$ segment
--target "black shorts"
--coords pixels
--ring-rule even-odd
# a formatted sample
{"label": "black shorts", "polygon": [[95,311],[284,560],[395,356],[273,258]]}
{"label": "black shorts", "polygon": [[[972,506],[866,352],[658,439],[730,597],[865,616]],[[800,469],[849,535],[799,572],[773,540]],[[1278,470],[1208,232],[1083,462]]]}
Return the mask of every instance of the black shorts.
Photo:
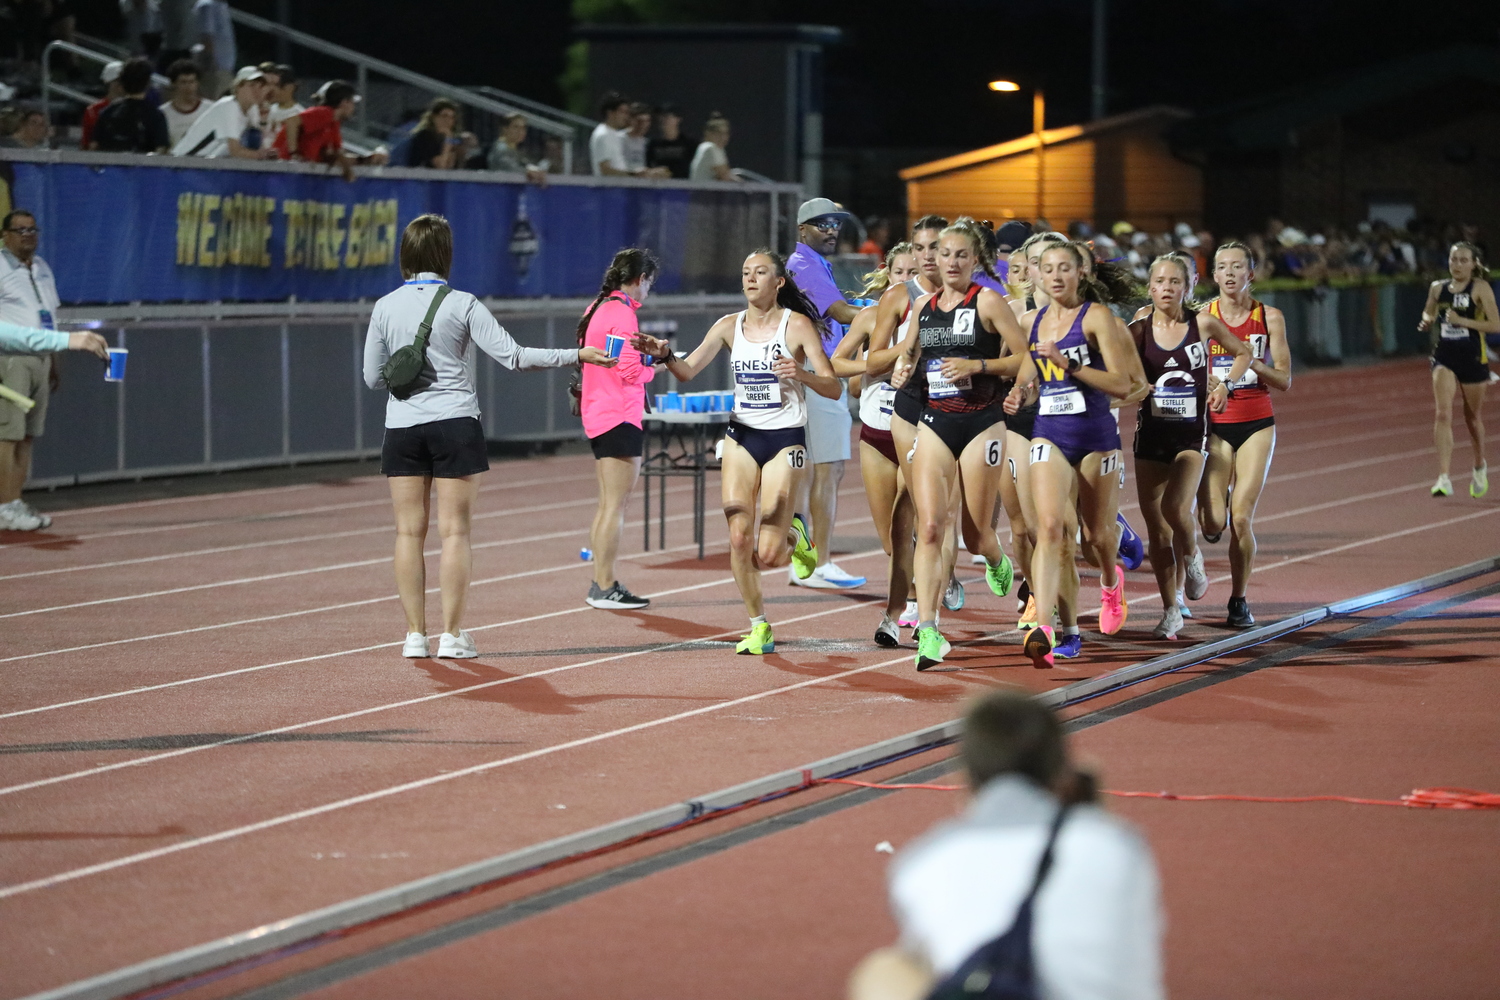
{"label": "black shorts", "polygon": [[1430,361],[1432,368],[1442,366],[1452,371],[1460,383],[1467,384],[1487,382],[1490,376],[1488,367],[1476,352],[1469,340],[1444,342],[1440,340],[1431,356]]}
{"label": "black shorts", "polygon": [[804,427],[785,428],[766,430],[754,428],[731,421],[725,434],[748,452],[760,468],[764,466],[783,450],[789,448],[806,447],[806,436]]}
{"label": "black shorts", "polygon": [[596,458],[620,458],[629,459],[642,457],[644,450],[644,433],[642,428],[630,423],[621,423],[600,435],[589,439],[593,453]]}
{"label": "black shorts", "polygon": [[489,470],[486,441],[480,420],[475,417],[460,417],[404,427],[386,428],[381,455],[381,473],[387,477],[410,476],[431,476],[435,478],[461,478]]}
{"label": "black shorts", "polygon": [[898,390],[895,396],[893,404],[893,415],[915,426],[919,421],[925,404],[921,396]]}
{"label": "black shorts", "polygon": [[968,444],[997,423],[1003,423],[1005,414],[999,404],[978,411],[964,412],[951,412],[927,408],[922,412],[921,422],[931,428],[944,443],[957,460]]}
{"label": "black shorts", "polygon": [[1210,434],[1220,438],[1230,445],[1233,450],[1239,450],[1252,435],[1261,430],[1275,425],[1274,417],[1267,417],[1258,420],[1230,423],[1213,423],[1210,427]]}
{"label": "black shorts", "polygon": [[1157,420],[1137,424],[1133,451],[1135,459],[1171,464],[1179,453],[1186,451],[1204,452],[1206,444],[1206,422],[1192,421],[1181,421],[1184,426],[1176,427],[1171,422]]}
{"label": "black shorts", "polygon": [[1029,440],[1033,435],[1034,423],[1039,411],[1039,401],[1021,408],[1014,414],[1006,414],[1005,418],[1006,426],[1009,431]]}

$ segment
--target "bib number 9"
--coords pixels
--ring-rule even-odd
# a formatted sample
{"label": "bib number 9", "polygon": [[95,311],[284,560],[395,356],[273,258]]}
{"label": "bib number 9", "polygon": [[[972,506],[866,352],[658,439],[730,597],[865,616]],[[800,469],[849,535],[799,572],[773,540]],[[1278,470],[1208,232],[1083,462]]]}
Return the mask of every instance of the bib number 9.
{"label": "bib number 9", "polygon": [[789,465],[792,469],[800,470],[804,468],[806,463],[806,449],[803,447],[796,447],[789,451],[787,457]]}
{"label": "bib number 9", "polygon": [[1001,462],[1003,455],[1003,441],[996,439],[991,439],[986,442],[985,447],[985,462],[988,467],[997,467]]}

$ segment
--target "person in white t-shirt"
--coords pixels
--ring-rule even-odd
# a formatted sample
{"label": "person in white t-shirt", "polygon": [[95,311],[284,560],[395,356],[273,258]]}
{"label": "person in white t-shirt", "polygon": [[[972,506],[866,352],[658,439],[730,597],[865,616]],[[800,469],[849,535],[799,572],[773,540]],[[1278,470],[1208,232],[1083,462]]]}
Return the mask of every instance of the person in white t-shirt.
{"label": "person in white t-shirt", "polygon": [[210,103],[201,97],[199,70],[196,63],[189,59],[179,59],[172,63],[167,73],[172,85],[172,99],[159,107],[167,121],[170,144],[174,147],[179,143],[194,123],[210,107]]}
{"label": "person in white t-shirt", "polygon": [[738,182],[744,180],[732,172],[725,148],[730,140],[730,127],[727,119],[716,112],[709,117],[704,129],[704,137],[695,154],[689,172],[690,179],[694,181],[721,181]]}
{"label": "person in white t-shirt", "polygon": [[264,64],[260,67],[267,79],[267,135],[274,137],[286,120],[307,110],[297,99],[298,80],[294,68],[286,64]]}
{"label": "person in white t-shirt", "polygon": [[590,136],[590,153],[593,175],[598,176],[616,176],[629,175],[624,152],[624,131],[630,120],[630,105],[624,98],[614,92],[603,97],[600,107],[601,121]]}
{"label": "person in white t-shirt", "polygon": [[247,129],[261,127],[259,106],[265,95],[265,78],[258,67],[247,66],[238,71],[230,94],[218,100],[200,115],[172,150],[173,155],[213,158],[230,157],[256,160],[274,158],[278,155],[267,141],[256,148],[247,147],[243,141]]}
{"label": "person in white t-shirt", "polygon": [[[973,797],[963,816],[943,823],[900,850],[889,872],[890,901],[900,932],[900,945],[872,953],[855,969],[848,992],[852,1000],[921,1000],[979,949],[1014,927],[1033,886],[1030,939],[1035,995],[1054,1000],[1162,1000],[1162,916],[1158,878],[1151,850],[1137,831],[1092,803],[1093,783],[1070,765],[1061,724],[1050,708],[1018,691],[1001,691],[982,697],[966,715],[961,752]],[[1041,863],[1049,840],[1053,847],[1050,867]]]}
{"label": "person in white t-shirt", "polygon": [[632,174],[641,175],[646,171],[647,161],[648,134],[651,128],[652,110],[649,105],[637,101],[630,107],[630,119],[622,136],[622,144],[626,170]]}

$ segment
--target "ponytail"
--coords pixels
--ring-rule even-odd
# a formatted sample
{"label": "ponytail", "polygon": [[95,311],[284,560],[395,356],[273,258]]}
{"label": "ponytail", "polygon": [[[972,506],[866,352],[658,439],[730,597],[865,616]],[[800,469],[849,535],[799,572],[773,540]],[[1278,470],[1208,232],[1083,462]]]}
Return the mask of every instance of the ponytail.
{"label": "ponytail", "polygon": [[902,254],[910,254],[915,252],[914,246],[909,242],[899,242],[889,250],[881,267],[863,276],[864,286],[858,297],[863,298],[878,297],[891,286],[891,271],[895,258]]}
{"label": "ponytail", "polygon": [[577,329],[578,345],[583,345],[589,324],[600,305],[614,292],[643,278],[653,278],[659,270],[659,262],[648,250],[633,247],[623,249],[616,253],[604,275],[599,292],[580,320]]}
{"label": "ponytail", "polygon": [[773,264],[776,276],[784,280],[777,294],[777,305],[781,307],[803,315],[811,321],[820,338],[824,337],[828,331],[827,324],[824,318],[816,309],[786,269],[786,260],[782,255],[768,248],[761,248],[752,251],[746,258],[758,255],[767,257]]}

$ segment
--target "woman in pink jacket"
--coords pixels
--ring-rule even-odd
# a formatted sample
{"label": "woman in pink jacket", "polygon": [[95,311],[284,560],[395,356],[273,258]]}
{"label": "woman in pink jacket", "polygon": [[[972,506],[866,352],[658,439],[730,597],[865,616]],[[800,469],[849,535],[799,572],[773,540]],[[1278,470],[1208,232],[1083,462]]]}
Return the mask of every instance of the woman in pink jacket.
{"label": "woman in pink jacket", "polygon": [[586,603],[599,609],[639,609],[649,606],[649,600],[633,594],[615,578],[615,562],[623,527],[625,503],[640,473],[644,443],[642,424],[647,386],[655,373],[644,355],[627,347],[631,338],[639,333],[636,311],[646,299],[658,269],[657,260],[646,250],[631,248],[619,251],[606,271],[599,294],[578,324],[580,346],[594,346],[607,353],[609,337],[621,337],[625,346],[618,352],[619,364],[607,370],[585,365],[582,375],[581,413],[584,429],[594,451],[599,492],[598,508],[591,529],[594,575]]}

